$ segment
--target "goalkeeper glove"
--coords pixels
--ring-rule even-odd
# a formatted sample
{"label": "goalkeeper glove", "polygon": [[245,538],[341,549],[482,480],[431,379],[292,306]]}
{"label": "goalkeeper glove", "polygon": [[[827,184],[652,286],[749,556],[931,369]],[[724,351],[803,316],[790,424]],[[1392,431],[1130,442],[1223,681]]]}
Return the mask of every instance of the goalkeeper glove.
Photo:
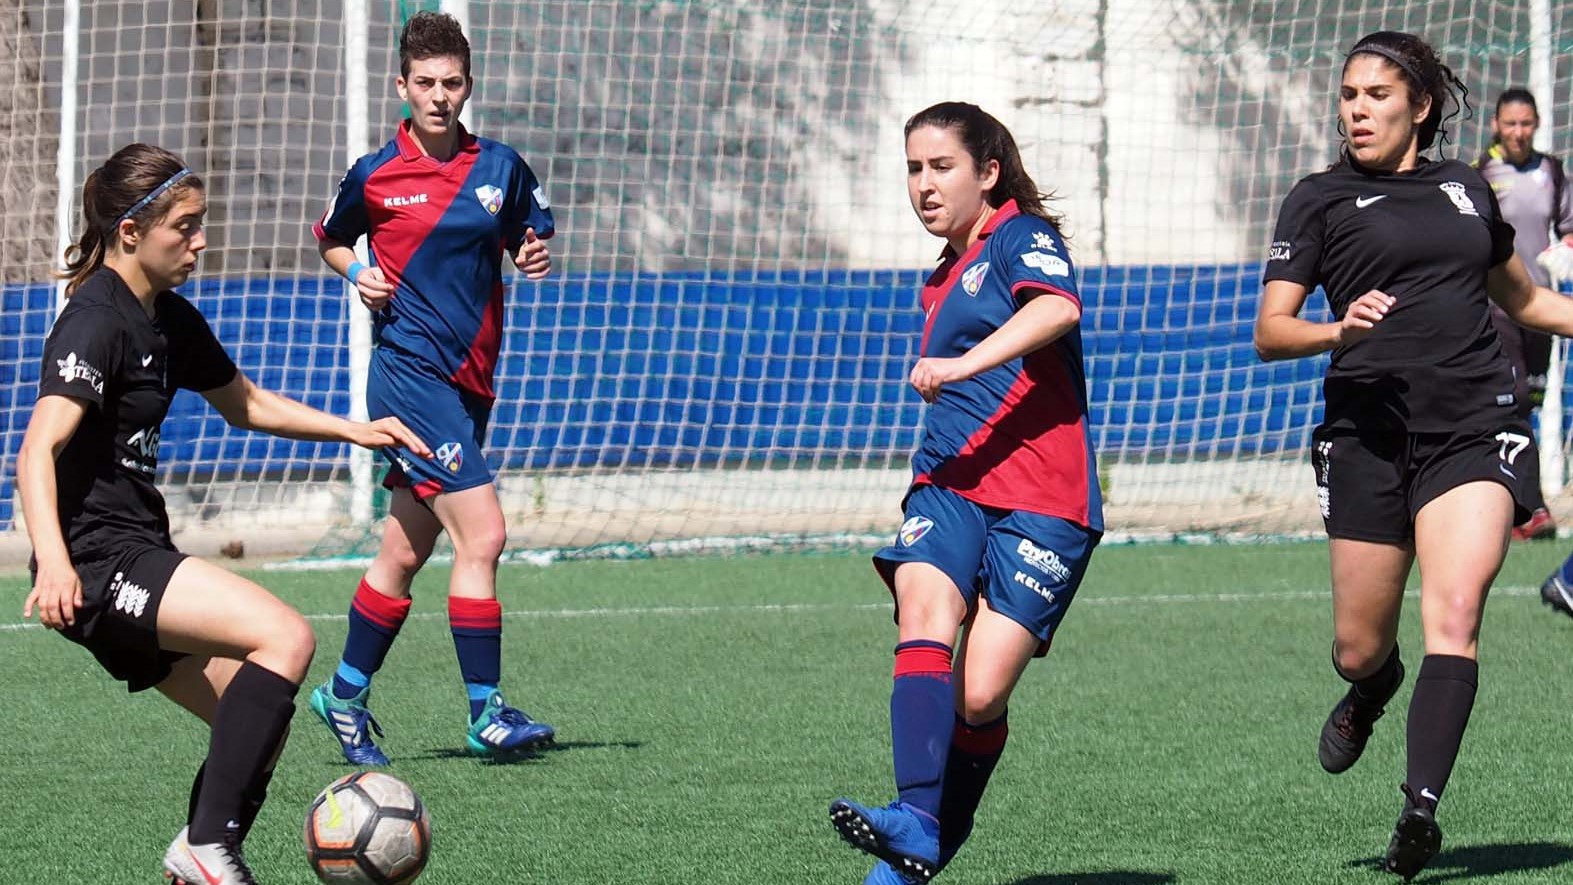
{"label": "goalkeeper glove", "polygon": [[1573,234],[1551,244],[1536,257],[1536,262],[1550,274],[1555,281],[1573,281]]}

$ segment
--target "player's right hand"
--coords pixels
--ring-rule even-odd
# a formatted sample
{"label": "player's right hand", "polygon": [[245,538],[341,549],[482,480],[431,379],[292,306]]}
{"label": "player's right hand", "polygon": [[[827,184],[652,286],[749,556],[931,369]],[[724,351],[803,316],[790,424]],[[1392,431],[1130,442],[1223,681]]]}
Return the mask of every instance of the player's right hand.
{"label": "player's right hand", "polygon": [[396,417],[387,417],[356,426],[359,431],[358,438],[352,441],[368,449],[379,449],[391,447],[402,447],[423,458],[432,458],[432,452],[425,442]]}
{"label": "player's right hand", "polygon": [[369,310],[380,311],[393,296],[396,286],[387,280],[381,268],[374,266],[361,271],[355,282],[361,301]]}
{"label": "player's right hand", "polygon": [[1573,234],[1553,243],[1535,257],[1536,262],[1554,278],[1553,282],[1558,281],[1573,281]]}
{"label": "player's right hand", "polygon": [[1380,290],[1372,289],[1355,300],[1347,310],[1339,325],[1339,347],[1349,346],[1368,336],[1396,303],[1396,299]]}
{"label": "player's right hand", "polygon": [[29,619],[36,604],[40,623],[49,628],[58,630],[74,624],[76,610],[84,604],[81,581],[74,568],[69,562],[53,565],[40,562],[33,588],[24,602],[23,617]]}

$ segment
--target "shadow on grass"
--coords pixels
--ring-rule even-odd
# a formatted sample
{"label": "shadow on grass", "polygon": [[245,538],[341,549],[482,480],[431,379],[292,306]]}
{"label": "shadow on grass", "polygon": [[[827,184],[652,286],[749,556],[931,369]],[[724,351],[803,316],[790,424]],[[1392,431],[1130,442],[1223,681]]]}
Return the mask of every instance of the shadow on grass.
{"label": "shadow on grass", "polygon": [[[1563,843],[1529,842],[1462,846],[1440,852],[1413,881],[1422,885],[1431,885],[1493,875],[1551,869],[1573,862],[1573,845]],[[1383,862],[1381,858],[1367,858],[1349,862],[1349,867],[1364,867],[1380,870]]]}
{"label": "shadow on grass", "polygon": [[1068,873],[1037,875],[1017,880],[1006,885],[1167,885],[1177,880],[1172,873],[1160,873],[1129,871],[1104,871],[1102,872]]}
{"label": "shadow on grass", "polygon": [[509,765],[541,761],[554,754],[572,750],[595,749],[639,749],[644,745],[641,741],[558,741],[551,744],[499,757],[477,757],[464,749],[454,748],[437,748],[408,756],[414,760],[437,760],[460,759],[482,764]]}

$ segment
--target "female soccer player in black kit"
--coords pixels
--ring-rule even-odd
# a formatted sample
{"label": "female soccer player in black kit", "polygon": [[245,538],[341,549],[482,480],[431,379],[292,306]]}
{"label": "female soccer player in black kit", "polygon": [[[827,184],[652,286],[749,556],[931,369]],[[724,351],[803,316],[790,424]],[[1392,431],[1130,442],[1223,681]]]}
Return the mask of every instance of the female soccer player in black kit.
{"label": "female soccer player in black kit", "polygon": [[22,612],[88,649],[105,669],[134,692],[153,687],[211,725],[210,750],[193,786],[187,825],[170,845],[163,864],[169,878],[192,885],[242,885],[254,882],[240,846],[260,807],[316,644],[302,615],[251,581],[175,550],[162,497],[154,485],[161,424],[177,387],[198,391],[234,426],[303,440],[344,441],[371,448],[406,444],[427,455],[424,444],[395,419],[355,424],[258,388],[235,367],[194,305],[170,290],[188,280],[204,247],[204,185],[170,151],[134,143],[118,151],[88,177],[83,190],[84,232],[67,254],[68,302],[46,341],[39,395],[18,456],[18,482],[33,552],[33,584]]}
{"label": "female soccer player in black kit", "polygon": [[[1325,419],[1315,432],[1312,459],[1330,549],[1334,622],[1333,667],[1351,685],[1322,728],[1318,755],[1326,771],[1340,772],[1353,765],[1404,675],[1395,638],[1406,578],[1417,558],[1422,571],[1421,612],[1425,649],[1409,708],[1405,800],[1386,854],[1386,869],[1413,877],[1441,847],[1435,811],[1453,766],[1476,694],[1478,633],[1486,594],[1505,557],[1511,527],[1527,516],[1522,464],[1531,432],[1516,408],[1513,374],[1489,318],[1488,297],[1518,323],[1562,335],[1573,333],[1573,302],[1535,284],[1513,248],[1514,237],[1489,186],[1468,164],[1419,156],[1437,139],[1446,103],[1464,88],[1424,41],[1408,33],[1376,32],[1359,41],[1345,59],[1338,102],[1344,150],[1335,166],[1299,181],[1282,206],[1268,261],[1254,338],[1259,354],[1268,361],[1333,352],[1324,387]],[[1309,291],[1323,286],[1338,320],[1319,324],[1298,318]]]}

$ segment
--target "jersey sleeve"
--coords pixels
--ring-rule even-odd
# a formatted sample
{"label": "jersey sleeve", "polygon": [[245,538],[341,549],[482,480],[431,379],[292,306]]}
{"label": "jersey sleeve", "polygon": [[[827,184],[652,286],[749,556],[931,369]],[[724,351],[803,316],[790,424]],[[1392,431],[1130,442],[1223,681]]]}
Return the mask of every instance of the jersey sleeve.
{"label": "jersey sleeve", "polygon": [[555,224],[550,209],[550,203],[543,188],[527,163],[520,157],[517,168],[518,172],[510,190],[506,248],[511,252],[517,251],[525,241],[525,228],[533,228],[537,237],[543,239],[550,239],[555,234]]}
{"label": "jersey sleeve", "polygon": [[201,392],[212,390],[230,383],[239,371],[201,313],[185,299],[174,296],[176,300],[172,305],[169,337],[173,357],[170,361],[170,382],[176,387]]}
{"label": "jersey sleeve", "polygon": [[119,371],[123,358],[124,340],[118,315],[113,310],[97,306],[74,310],[68,304],[46,339],[38,396],[61,395],[86,401],[100,407],[104,400],[106,379],[113,378]]}
{"label": "jersey sleeve", "polygon": [[1503,218],[1501,208],[1494,189],[1489,184],[1482,182],[1490,209],[1490,217],[1488,221],[1491,233],[1491,250],[1490,267],[1497,267],[1511,259],[1515,253],[1514,243],[1515,231],[1512,225]]}
{"label": "jersey sleeve", "polygon": [[1011,294],[1020,302],[1028,291],[1047,292],[1065,297],[1080,307],[1081,301],[1073,265],[1063,238],[1049,223],[1033,216],[1022,216],[1006,224],[995,236],[995,261],[1004,266],[995,270],[1004,270]]}
{"label": "jersey sleeve", "polygon": [[1263,274],[1263,284],[1276,280],[1294,282],[1313,290],[1320,281],[1321,261],[1325,237],[1325,203],[1316,185],[1308,178],[1296,184],[1285,199],[1279,213]]}
{"label": "jersey sleeve", "polygon": [[1560,182],[1561,186],[1555,189],[1559,204],[1553,207],[1553,225],[1558,236],[1573,235],[1573,188],[1567,187],[1565,167],[1559,159],[1547,157],[1549,161],[1555,165],[1553,172],[1554,181]]}
{"label": "jersey sleeve", "polygon": [[372,168],[372,155],[359,159],[342,178],[332,203],[312,230],[318,240],[331,239],[351,246],[369,232],[369,218],[364,190]]}

